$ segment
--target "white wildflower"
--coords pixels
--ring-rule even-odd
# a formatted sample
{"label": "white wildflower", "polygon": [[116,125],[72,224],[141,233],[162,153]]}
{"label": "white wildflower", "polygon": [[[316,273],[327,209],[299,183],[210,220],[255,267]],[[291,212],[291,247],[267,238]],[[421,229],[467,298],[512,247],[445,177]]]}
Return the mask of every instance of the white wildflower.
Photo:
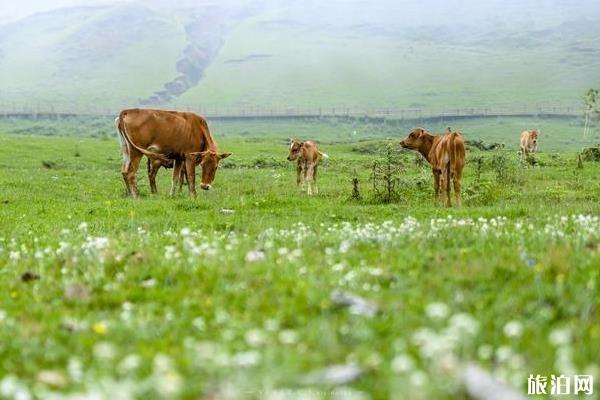
{"label": "white wildflower", "polygon": [[410,375],[410,382],[413,386],[417,386],[419,387],[423,386],[428,383],[428,378],[427,374],[422,371],[418,370],[417,370]]}
{"label": "white wildflower", "polygon": [[410,355],[404,354],[399,355],[395,356],[391,363],[391,367],[394,372],[399,373],[404,373],[409,371],[413,369],[415,365],[414,361]]}
{"label": "white wildflower", "polygon": [[504,326],[503,331],[506,336],[512,338],[520,337],[523,331],[523,327],[520,321],[513,320],[511,321],[510,321]]}
{"label": "white wildflower", "polygon": [[108,342],[99,342],[94,346],[93,351],[94,355],[97,359],[104,360],[111,360],[115,357],[116,353],[115,346]]}
{"label": "white wildflower", "polygon": [[257,347],[260,346],[265,343],[265,337],[264,332],[258,329],[253,329],[248,331],[245,335],[245,339],[248,344],[253,347]]}
{"label": "white wildflower", "polygon": [[264,251],[259,249],[260,250],[254,250],[247,252],[246,256],[245,257],[246,262],[258,262],[263,261],[266,259],[266,255]]}
{"label": "white wildflower", "polygon": [[282,344],[289,345],[295,344],[298,340],[298,336],[297,332],[293,330],[288,329],[286,330],[282,330],[279,334],[278,336],[279,340]]}
{"label": "white wildflower", "polygon": [[247,352],[238,353],[233,356],[232,360],[234,364],[240,367],[247,367],[257,365],[260,361],[260,353],[253,351],[249,351]]}
{"label": "white wildflower", "polygon": [[436,320],[440,320],[444,319],[448,316],[449,312],[449,308],[446,304],[439,302],[435,302],[427,305],[425,311],[427,316],[432,319]]}
{"label": "white wildflower", "polygon": [[550,343],[557,347],[567,345],[571,343],[572,337],[571,332],[569,328],[564,328],[562,329],[555,329],[550,333],[549,338]]}
{"label": "white wildflower", "polygon": [[194,318],[192,322],[192,325],[197,329],[201,331],[202,331],[205,329],[206,325],[203,317],[199,316],[195,318]]}

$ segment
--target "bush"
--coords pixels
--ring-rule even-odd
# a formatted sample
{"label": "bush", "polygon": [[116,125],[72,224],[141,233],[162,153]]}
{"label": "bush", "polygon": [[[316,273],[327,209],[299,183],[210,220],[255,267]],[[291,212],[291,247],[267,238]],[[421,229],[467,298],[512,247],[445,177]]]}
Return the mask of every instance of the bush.
{"label": "bush", "polygon": [[507,153],[503,152],[498,152],[493,155],[491,161],[491,165],[493,170],[494,170],[496,182],[499,184],[510,184],[519,182],[518,175],[518,166],[516,162],[512,159],[508,157]]}
{"label": "bush", "polygon": [[592,147],[584,148],[581,154],[584,161],[594,161],[599,162],[600,160],[600,145],[596,145],[598,146]]}
{"label": "bush", "polygon": [[493,205],[498,199],[500,194],[500,190],[497,186],[490,182],[477,182],[472,185],[467,187],[463,191],[464,200],[471,205],[475,205],[486,206]]}
{"label": "bush", "polygon": [[400,196],[399,189],[405,185],[405,181],[400,178],[404,164],[399,151],[395,145],[391,141],[386,147],[385,151],[385,156],[383,160],[377,160],[373,162],[371,176],[371,180],[375,197],[378,201],[386,203],[399,200]]}

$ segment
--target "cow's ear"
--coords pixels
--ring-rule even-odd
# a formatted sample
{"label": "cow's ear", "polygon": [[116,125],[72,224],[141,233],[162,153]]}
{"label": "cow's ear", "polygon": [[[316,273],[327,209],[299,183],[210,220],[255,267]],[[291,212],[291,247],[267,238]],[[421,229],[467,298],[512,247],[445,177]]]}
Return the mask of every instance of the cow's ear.
{"label": "cow's ear", "polygon": [[224,159],[232,155],[232,153],[221,153],[218,155],[219,159],[220,160]]}

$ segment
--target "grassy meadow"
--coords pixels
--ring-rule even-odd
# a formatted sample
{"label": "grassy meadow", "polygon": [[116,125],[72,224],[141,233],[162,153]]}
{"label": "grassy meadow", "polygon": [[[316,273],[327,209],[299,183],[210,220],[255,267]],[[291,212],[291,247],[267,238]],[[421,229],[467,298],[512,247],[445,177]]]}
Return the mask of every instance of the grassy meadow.
{"label": "grassy meadow", "polygon": [[[600,283],[600,164],[588,161],[577,169],[576,154],[584,144],[572,138],[581,130],[574,122],[553,121],[480,120],[451,125],[475,139],[507,143],[504,149],[490,151],[468,150],[463,186],[464,208],[434,209],[431,173],[412,153],[399,151],[396,143],[407,134],[406,128],[328,123],[214,123],[212,127],[221,150],[235,153],[221,164],[213,189],[190,199],[186,193],[169,199],[170,171],[159,172],[158,195],[151,196],[143,162],[138,175],[141,199],[125,198],[117,139],[108,121],[0,121],[0,126],[0,264],[0,397],[19,399],[108,398],[181,399],[469,399],[462,377],[465,366],[476,365],[525,396],[529,374],[600,374],[600,324],[598,287]],[[320,171],[318,196],[309,197],[295,188],[295,167],[286,161],[286,137],[316,138],[330,158]],[[389,148],[399,169],[396,200],[387,204],[373,193],[369,176],[373,160],[382,160]],[[515,149],[519,130],[535,123],[543,128],[535,167],[520,163]],[[352,198],[352,178],[358,177],[361,199]]]}

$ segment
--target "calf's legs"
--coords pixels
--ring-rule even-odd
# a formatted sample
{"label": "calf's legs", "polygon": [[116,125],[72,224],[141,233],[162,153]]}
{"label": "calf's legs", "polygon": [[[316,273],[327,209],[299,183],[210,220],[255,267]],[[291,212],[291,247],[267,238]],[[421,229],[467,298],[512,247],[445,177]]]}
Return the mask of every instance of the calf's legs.
{"label": "calf's legs", "polygon": [[148,175],[152,194],[157,194],[156,177],[158,172],[160,168],[160,164],[156,165],[154,161],[149,158],[147,162],[148,168]]}
{"label": "calf's legs", "polygon": [[176,187],[177,187],[179,183],[179,188],[181,188],[182,172],[183,167],[184,169],[184,162],[179,160],[175,160],[173,164],[173,168],[172,183],[170,192],[170,196],[173,197],[175,194]]}

